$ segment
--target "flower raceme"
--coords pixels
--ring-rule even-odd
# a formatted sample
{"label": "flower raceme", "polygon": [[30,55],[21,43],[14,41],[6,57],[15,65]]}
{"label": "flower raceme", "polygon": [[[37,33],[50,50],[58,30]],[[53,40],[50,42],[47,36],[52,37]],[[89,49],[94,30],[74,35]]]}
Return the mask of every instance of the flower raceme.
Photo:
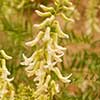
{"label": "flower raceme", "polygon": [[0,71],[0,100],[6,100],[8,97],[8,100],[14,100],[14,95],[15,93],[14,88],[11,82],[14,78],[9,79],[8,76],[9,74],[10,76],[10,73],[7,68],[6,65],[6,60],[8,60],[12,59],[12,57],[7,55],[4,51],[5,50],[0,50],[0,54],[2,58],[0,58],[0,64],[1,62]]}
{"label": "flower raceme", "polygon": [[[52,74],[55,74],[61,82],[66,83],[68,83],[72,80],[68,79],[70,78],[72,74],[68,75],[67,77],[63,77],[63,76],[60,71],[58,67],[57,68],[57,63],[63,62],[62,61],[61,57],[64,55],[64,51],[67,49],[59,45],[58,40],[60,38],[69,38],[69,36],[61,30],[60,24],[56,17],[59,15],[61,15],[63,19],[69,21],[73,21],[73,20],[65,15],[65,11],[67,13],[68,10],[73,10],[73,8],[72,4],[69,0],[65,0],[59,1],[61,0],[55,0],[54,5],[54,7],[49,7],[40,4],[40,9],[41,7],[42,11],[37,10],[35,11],[37,15],[44,18],[43,22],[39,24],[35,24],[34,27],[38,29],[39,32],[38,33],[36,37],[31,41],[25,43],[26,45],[31,47],[36,46],[38,46],[38,49],[35,50],[35,52],[33,52],[32,56],[28,58],[23,54],[24,61],[20,63],[23,65],[27,66],[25,69],[26,72],[29,77],[31,76],[32,77],[33,75],[34,81],[36,86],[35,91],[33,95],[34,96],[34,100],[52,100],[54,95],[60,91],[59,87],[60,87],[56,80],[54,78],[53,80]],[[41,43],[41,45],[37,45],[40,43]]]}

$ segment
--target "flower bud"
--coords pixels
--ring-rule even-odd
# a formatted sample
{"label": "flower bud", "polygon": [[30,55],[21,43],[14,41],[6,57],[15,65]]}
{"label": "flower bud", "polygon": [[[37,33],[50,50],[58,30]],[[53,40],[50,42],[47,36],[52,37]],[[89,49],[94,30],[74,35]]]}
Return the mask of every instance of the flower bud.
{"label": "flower bud", "polygon": [[47,7],[41,4],[40,6],[44,11],[48,11],[52,12],[55,11],[53,7]]}
{"label": "flower bud", "polygon": [[41,31],[40,31],[34,40],[24,43],[28,46],[32,46],[31,47],[37,44],[37,43],[42,37],[44,33]]}
{"label": "flower bud", "polygon": [[63,83],[68,83],[72,81],[68,79],[73,75],[71,73],[69,76],[65,77],[62,76],[60,71],[56,66],[53,70],[58,77]]}
{"label": "flower bud", "polygon": [[34,11],[38,14],[36,15],[39,15],[41,17],[47,17],[53,15],[49,12],[41,12],[37,10]]}
{"label": "flower bud", "polygon": [[55,24],[56,29],[55,29],[58,34],[59,37],[64,38],[69,38],[69,36],[62,31],[58,21],[54,21],[54,26]]}
{"label": "flower bud", "polygon": [[74,21],[74,20],[70,18],[67,17],[67,15],[66,17],[64,13],[61,13],[61,16],[67,21],[75,22]]}
{"label": "flower bud", "polygon": [[7,60],[12,59],[12,57],[7,55],[4,51],[5,50],[0,50],[1,55]]}
{"label": "flower bud", "polygon": [[54,82],[56,81],[52,80],[50,84],[51,84],[51,88],[52,96],[54,96],[57,92],[58,94],[60,90],[59,89],[59,85]]}
{"label": "flower bud", "polygon": [[50,40],[50,27],[47,27],[45,33],[44,38],[43,36],[43,40],[44,42]]}

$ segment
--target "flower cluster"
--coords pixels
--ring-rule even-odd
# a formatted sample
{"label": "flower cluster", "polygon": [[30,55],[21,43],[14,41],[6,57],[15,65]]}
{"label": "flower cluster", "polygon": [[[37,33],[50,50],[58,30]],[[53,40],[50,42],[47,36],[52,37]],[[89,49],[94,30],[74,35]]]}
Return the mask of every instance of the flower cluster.
{"label": "flower cluster", "polygon": [[73,10],[73,8],[72,3],[67,0],[55,0],[53,7],[50,6],[48,7],[44,5],[40,5],[41,11],[37,10],[35,11],[39,16],[44,18],[44,20],[43,22],[39,24],[35,24],[34,27],[36,27],[38,29],[38,33],[34,40],[27,42],[26,41],[26,45],[31,47],[36,46],[38,47],[32,55],[32,56],[28,58],[23,54],[24,61],[20,63],[23,65],[27,66],[25,69],[26,72],[29,77],[35,76],[34,77],[34,81],[36,85],[36,87],[33,97],[34,95],[35,100],[52,100],[54,95],[59,92],[59,85],[55,79],[53,79],[52,74],[52,73],[56,75],[61,82],[66,83],[68,83],[72,80],[69,80],[69,79],[72,74],[66,77],[63,77],[58,67],[57,68],[57,63],[63,62],[62,61],[61,57],[64,55],[64,51],[67,49],[63,47],[58,44],[58,39],[61,38],[69,38],[69,36],[65,33],[61,29],[59,21],[57,20],[57,16],[63,16],[61,17],[68,21],[73,21],[72,19],[67,17],[66,15],[67,11],[72,10]]}
{"label": "flower cluster", "polygon": [[9,74],[10,76],[10,73],[7,69],[6,64],[6,60],[12,59],[13,58],[9,56],[3,51],[5,50],[0,50],[0,56],[1,54],[0,63],[0,100],[14,100],[14,88],[12,84],[11,85],[11,80],[12,82],[13,78],[9,79],[8,76]]}

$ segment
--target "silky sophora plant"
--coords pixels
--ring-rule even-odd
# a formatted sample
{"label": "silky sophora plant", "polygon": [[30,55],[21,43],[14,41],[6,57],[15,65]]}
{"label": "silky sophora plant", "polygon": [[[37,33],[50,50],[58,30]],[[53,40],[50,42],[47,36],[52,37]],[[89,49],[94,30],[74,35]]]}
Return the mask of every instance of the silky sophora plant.
{"label": "silky sophora plant", "polygon": [[58,67],[57,68],[57,63],[63,62],[62,61],[61,57],[64,55],[64,51],[67,49],[63,47],[58,44],[58,39],[61,38],[69,38],[69,36],[63,32],[60,26],[60,24],[58,20],[57,21],[57,16],[62,16],[63,19],[67,21],[73,21],[72,19],[66,16],[67,11],[72,10],[73,10],[73,8],[72,3],[68,0],[55,0],[53,5],[48,7],[44,5],[40,4],[41,11],[37,10],[35,11],[39,16],[44,18],[43,22],[39,24],[35,24],[34,27],[36,27],[38,29],[38,33],[34,40],[27,42],[26,41],[26,45],[31,47],[36,46],[37,46],[37,48],[34,53],[33,53],[31,57],[28,58],[23,54],[24,61],[20,63],[23,65],[28,66],[25,68],[26,74],[27,72],[28,77],[30,77],[34,76],[34,81],[36,85],[35,91],[33,95],[34,96],[34,100],[52,100],[55,94],[57,94],[59,91],[59,86],[58,82],[51,76],[55,74],[61,82],[66,83],[68,83],[72,80],[69,80],[72,74],[64,78],[60,71]]}
{"label": "silky sophora plant", "polygon": [[14,88],[11,82],[13,79],[12,77],[11,79],[9,78],[7,77],[11,74],[10,73],[7,68],[6,65],[6,60],[12,59],[13,58],[9,56],[3,51],[5,50],[0,50],[0,100],[14,100],[14,96],[15,92],[14,94]]}

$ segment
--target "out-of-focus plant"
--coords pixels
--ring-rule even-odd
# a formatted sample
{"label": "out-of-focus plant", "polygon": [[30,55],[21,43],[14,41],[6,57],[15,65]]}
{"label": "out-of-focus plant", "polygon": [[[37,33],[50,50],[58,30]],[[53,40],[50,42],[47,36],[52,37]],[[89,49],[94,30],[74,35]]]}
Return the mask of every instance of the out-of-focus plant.
{"label": "out-of-focus plant", "polygon": [[[21,54],[25,48],[24,49],[23,40],[24,42],[27,36],[27,39],[29,35],[29,38],[32,32],[32,15],[34,10],[36,6],[36,3],[29,0],[11,0],[13,1],[5,0],[0,0],[0,9],[1,7],[0,12],[0,34],[1,36],[1,32],[5,38],[4,42],[1,44],[0,45],[1,48],[3,48],[9,52],[10,54],[15,55],[14,58],[13,60],[12,58],[12,63],[11,61],[9,65],[8,64],[10,72],[14,75],[17,76],[16,72],[17,73],[18,72],[19,64],[21,56]],[[22,1],[23,2],[25,2],[24,5],[21,6]],[[12,48],[17,48],[13,50],[12,49]],[[17,63],[14,66],[13,65],[15,63]],[[1,37],[0,39],[3,40]],[[10,67],[11,65],[13,66],[11,67]],[[9,45],[8,43],[9,41]]]}
{"label": "out-of-focus plant", "polygon": [[[67,71],[71,71],[73,73],[72,84],[68,86],[67,87],[63,92],[58,98],[60,99],[58,100],[63,100],[62,98],[63,97],[67,98],[65,99],[64,100],[68,99],[66,100],[78,100],[76,99],[81,100],[86,100],[90,98],[92,99],[90,100],[94,100],[96,98],[99,100],[100,96],[99,94],[100,76],[100,56],[98,50],[99,52],[99,50],[95,45],[95,49],[96,47],[98,51],[96,51],[94,50],[93,45],[95,44],[90,44],[92,45],[91,47],[89,42],[89,44],[85,43],[81,43],[81,41],[79,42],[80,44],[73,42],[73,45],[69,46],[67,46],[67,53],[66,51],[65,55],[68,55],[64,57],[64,63],[63,61],[62,66],[65,68],[63,69],[66,74]],[[75,51],[72,51],[73,50]]]}
{"label": "out-of-focus plant", "polygon": [[[66,77],[63,77],[60,70],[57,66],[58,63],[62,62],[62,61],[61,57],[64,55],[64,51],[67,49],[59,45],[58,39],[61,38],[69,38],[69,36],[65,33],[61,29],[59,21],[57,20],[57,16],[62,16],[63,19],[67,21],[73,21],[72,19],[67,17],[67,11],[72,10],[73,8],[72,3],[68,0],[55,0],[52,8],[49,4],[49,6],[40,5],[41,11],[37,10],[35,11],[40,17],[44,18],[43,22],[39,24],[35,24],[34,27],[36,27],[38,30],[38,34],[35,38],[34,40],[27,42],[26,41],[26,45],[30,47],[34,47],[35,46],[36,48],[34,52],[31,57],[27,58],[23,53],[23,57],[25,61],[20,64],[24,65],[29,66],[25,68],[27,75],[30,77],[34,76],[34,81],[36,86],[35,91],[33,95],[34,96],[34,100],[52,100],[55,94],[59,93],[59,85],[57,81],[57,79],[61,79],[59,80],[64,83],[69,83],[70,81],[69,79],[72,74]],[[58,77],[54,78],[54,76],[55,75]]]}
{"label": "out-of-focus plant", "polygon": [[0,60],[0,100],[14,100],[14,96],[15,92],[14,88],[11,82],[13,79],[14,78],[9,78],[7,77],[11,74],[10,73],[7,68],[6,65],[6,60],[12,59],[13,58],[9,56],[2,50],[0,50],[0,57],[1,55]]}
{"label": "out-of-focus plant", "polygon": [[99,0],[89,0],[88,3],[86,11],[86,18],[87,16],[86,25],[86,33],[89,34],[93,33],[94,32],[100,32],[99,26],[99,24],[100,26],[99,21],[97,17],[98,9],[99,4]]}
{"label": "out-of-focus plant", "polygon": [[[1,9],[0,10],[0,27],[1,25],[0,29],[1,33],[2,31],[8,34],[8,37],[12,39],[13,40],[14,38],[14,43],[20,42],[24,39],[27,34],[32,33],[32,28],[31,19],[31,15],[27,16],[25,16],[25,12],[26,13],[28,12],[28,8],[31,13],[31,10],[29,9],[31,7],[28,7],[24,9],[24,7],[23,7],[19,9],[17,7],[21,2],[20,0],[20,2],[17,0],[16,0],[8,1],[10,0],[6,1],[2,0],[2,3],[0,5]],[[27,1],[25,0],[21,0],[24,1],[26,2]],[[27,2],[30,3],[28,0]],[[31,6],[33,4],[32,2]],[[34,5],[33,8],[34,10]],[[20,44],[22,43],[17,43]],[[29,12],[28,14],[30,14]],[[26,3],[25,4],[26,6]]]}

